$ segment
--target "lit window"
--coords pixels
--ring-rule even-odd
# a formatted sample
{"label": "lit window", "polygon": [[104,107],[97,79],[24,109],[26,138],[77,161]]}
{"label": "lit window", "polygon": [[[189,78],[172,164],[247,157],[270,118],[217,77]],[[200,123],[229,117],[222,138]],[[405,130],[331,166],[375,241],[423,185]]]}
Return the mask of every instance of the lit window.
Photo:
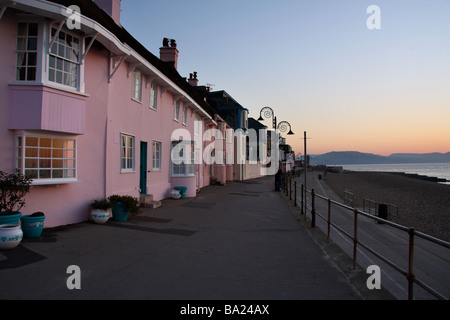
{"label": "lit window", "polygon": [[158,171],[162,170],[161,169],[161,142],[159,142],[153,141],[152,158],[152,166],[153,170]]}
{"label": "lit window", "polygon": [[37,56],[38,28],[38,23],[19,23],[18,28],[16,48],[16,80],[23,81],[36,81]]}
{"label": "lit window", "polygon": [[51,27],[51,39],[57,36],[50,49],[48,68],[48,79],[50,82],[54,82],[75,88],[78,87],[80,71],[80,54],[81,44],[79,38],[61,30],[57,35],[57,29]]}
{"label": "lit window", "polygon": [[135,137],[130,135],[122,134],[121,135],[121,172],[133,172],[135,169],[134,161],[135,157]]}
{"label": "lit window", "polygon": [[17,168],[26,176],[36,182],[42,182],[56,180],[76,180],[76,140],[72,139],[31,136],[26,135],[17,137]]}
{"label": "lit window", "polygon": [[140,102],[142,101],[142,75],[140,71],[136,70],[134,72],[133,70],[132,89],[132,98]]}

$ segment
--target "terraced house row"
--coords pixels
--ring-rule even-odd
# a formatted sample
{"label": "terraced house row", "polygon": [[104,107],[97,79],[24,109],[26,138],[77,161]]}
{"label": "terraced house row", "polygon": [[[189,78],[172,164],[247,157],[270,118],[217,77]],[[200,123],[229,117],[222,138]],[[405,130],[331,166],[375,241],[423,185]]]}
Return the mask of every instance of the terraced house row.
{"label": "terraced house row", "polygon": [[[14,1],[0,0],[0,54],[1,58],[0,91],[0,170],[12,172],[16,168],[33,179],[31,191],[26,198],[25,214],[43,210],[46,214],[46,226],[50,227],[80,222],[88,219],[88,205],[93,199],[106,198],[113,194],[129,195],[140,198],[144,202],[150,199],[157,201],[167,198],[175,186],[187,186],[187,197],[195,197],[198,191],[212,182],[225,183],[230,180],[253,178],[261,175],[261,163],[242,163],[173,163],[170,154],[175,144],[173,134],[178,128],[189,132],[192,142],[190,146],[194,158],[201,158],[208,142],[204,140],[203,133],[213,127],[224,133],[228,129],[249,129],[248,110],[235,101],[226,91],[210,92],[207,87],[199,86],[196,72],[184,77],[177,72],[178,50],[176,40],[163,39],[158,57],[151,53],[120,25],[121,0],[18,0]],[[265,127],[254,119],[250,119],[255,128]],[[251,153],[251,148],[243,142],[244,152]],[[234,141],[222,139],[223,146]]]}

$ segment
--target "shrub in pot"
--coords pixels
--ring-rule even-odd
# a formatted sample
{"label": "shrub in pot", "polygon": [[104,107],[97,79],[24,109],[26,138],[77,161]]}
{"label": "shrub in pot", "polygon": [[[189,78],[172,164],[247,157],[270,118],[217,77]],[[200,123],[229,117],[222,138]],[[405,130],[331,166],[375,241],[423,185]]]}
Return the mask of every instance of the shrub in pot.
{"label": "shrub in pot", "polygon": [[1,171],[0,172],[0,249],[11,249],[19,245],[23,237],[23,232],[19,225],[19,221],[22,214],[20,211],[25,204],[24,198],[30,189],[30,185],[32,180],[21,174],[19,170],[17,170],[11,174]]}
{"label": "shrub in pot", "polygon": [[100,200],[95,200],[90,204],[91,214],[91,219],[96,223],[102,224],[107,222],[111,215],[111,204],[108,200],[104,199],[98,199]]}
{"label": "shrub in pot", "polygon": [[20,171],[16,169],[15,173],[9,174],[0,170],[0,224],[18,224],[21,216],[20,210],[25,204],[24,196],[30,191],[31,180],[20,173]]}
{"label": "shrub in pot", "polygon": [[108,198],[111,203],[113,220],[122,222],[127,221],[129,214],[136,214],[139,209],[139,203],[137,199],[131,196],[125,195],[119,196],[121,195],[113,195]]}

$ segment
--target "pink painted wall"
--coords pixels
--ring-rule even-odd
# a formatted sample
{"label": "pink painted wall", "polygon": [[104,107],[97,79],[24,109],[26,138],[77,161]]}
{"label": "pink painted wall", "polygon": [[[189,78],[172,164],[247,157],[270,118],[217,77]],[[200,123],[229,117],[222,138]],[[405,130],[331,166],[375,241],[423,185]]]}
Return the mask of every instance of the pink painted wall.
{"label": "pink painted wall", "polygon": [[[147,88],[143,78],[142,102],[132,101],[131,94],[132,77],[127,76],[128,63],[123,63],[108,84],[108,62],[109,52],[95,43],[86,57],[84,63],[85,79],[85,96],[43,86],[9,85],[15,78],[15,60],[16,22],[14,16],[7,10],[0,22],[0,55],[2,59],[2,69],[0,79],[0,170],[12,171],[15,167],[15,135],[22,130],[33,129],[33,133],[76,138],[77,144],[77,183],[43,186],[33,186],[26,198],[26,205],[23,209],[23,214],[30,214],[37,211],[43,211],[46,215],[45,227],[52,227],[80,222],[88,219],[88,205],[92,200],[107,197],[113,194],[125,194],[139,197],[140,163],[140,141],[148,142],[148,161],[147,194],[154,194],[154,200],[166,199],[174,186],[188,186],[188,197],[195,197],[198,188],[209,184],[209,167],[202,164],[197,173],[201,176],[187,177],[171,177],[170,170],[171,134],[176,128],[185,128],[190,132],[193,140],[195,113],[189,108],[186,125],[181,123],[183,104],[180,113],[180,122],[174,121],[174,97],[170,92],[166,92],[161,96],[158,91],[158,107],[156,111],[150,108],[150,84]],[[135,172],[120,173],[120,132],[135,136]],[[162,143],[161,158],[161,171],[152,170],[152,141],[158,141]]]}

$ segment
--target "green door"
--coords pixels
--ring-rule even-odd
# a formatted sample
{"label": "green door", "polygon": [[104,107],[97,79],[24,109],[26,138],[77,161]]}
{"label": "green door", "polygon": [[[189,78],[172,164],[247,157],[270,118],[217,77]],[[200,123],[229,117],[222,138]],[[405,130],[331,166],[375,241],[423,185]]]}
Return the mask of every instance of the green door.
{"label": "green door", "polygon": [[141,194],[146,194],[147,192],[146,187],[147,189],[147,154],[148,146],[147,142],[145,142],[141,141],[140,146],[140,186]]}

